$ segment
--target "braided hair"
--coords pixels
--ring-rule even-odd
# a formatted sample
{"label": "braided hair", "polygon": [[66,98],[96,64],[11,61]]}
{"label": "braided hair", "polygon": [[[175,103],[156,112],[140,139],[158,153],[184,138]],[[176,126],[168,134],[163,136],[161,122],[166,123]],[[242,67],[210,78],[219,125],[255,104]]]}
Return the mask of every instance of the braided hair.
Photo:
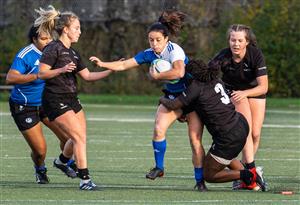
{"label": "braided hair", "polygon": [[218,78],[219,78],[220,72],[220,66],[218,62],[212,62],[208,65],[202,60],[191,60],[186,66],[186,71],[191,74],[194,80],[197,80],[201,82],[210,82]]}

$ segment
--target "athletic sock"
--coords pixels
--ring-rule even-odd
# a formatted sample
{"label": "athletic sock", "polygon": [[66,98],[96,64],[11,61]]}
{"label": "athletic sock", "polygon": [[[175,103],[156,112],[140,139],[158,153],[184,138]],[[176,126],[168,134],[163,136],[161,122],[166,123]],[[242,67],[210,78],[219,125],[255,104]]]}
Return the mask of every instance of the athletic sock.
{"label": "athletic sock", "polygon": [[164,158],[167,145],[166,139],[162,140],[164,141],[152,141],[153,148],[154,150],[154,154],[156,166],[156,168],[158,168],[162,170],[164,170]]}
{"label": "athletic sock", "polygon": [[250,169],[255,168],[255,161],[254,161],[250,163],[245,163],[245,165],[246,169]]}
{"label": "athletic sock", "polygon": [[62,152],[59,157],[56,161],[56,163],[61,164],[66,164],[69,160],[70,158],[65,157]]}
{"label": "athletic sock", "polygon": [[194,174],[195,180],[197,183],[203,181],[203,168],[195,168],[194,166]]}
{"label": "athletic sock", "polygon": [[253,177],[253,175],[249,170],[245,169],[243,170],[241,170],[240,173],[240,178],[246,185],[250,185],[252,181]]}
{"label": "athletic sock", "polygon": [[44,164],[40,166],[35,165],[34,167],[36,172],[43,171],[47,170],[46,169],[46,166]]}
{"label": "athletic sock", "polygon": [[78,177],[83,180],[90,180],[89,174],[89,170],[86,168],[84,169],[78,169]]}

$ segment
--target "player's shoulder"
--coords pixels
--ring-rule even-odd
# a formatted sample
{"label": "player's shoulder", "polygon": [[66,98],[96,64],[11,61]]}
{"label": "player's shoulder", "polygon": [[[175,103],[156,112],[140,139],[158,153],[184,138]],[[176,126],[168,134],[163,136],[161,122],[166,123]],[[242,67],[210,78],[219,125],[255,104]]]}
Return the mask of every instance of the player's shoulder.
{"label": "player's shoulder", "polygon": [[31,44],[27,46],[19,50],[19,51],[16,56],[18,57],[16,58],[19,58],[24,59],[32,56],[33,55],[37,54],[41,55],[43,53],[39,50],[38,50],[34,44]]}
{"label": "player's shoulder", "polygon": [[184,50],[180,47],[182,46],[180,46],[176,43],[169,41],[168,40],[167,47],[168,52],[171,52],[176,51],[174,52],[178,51],[182,51]]}

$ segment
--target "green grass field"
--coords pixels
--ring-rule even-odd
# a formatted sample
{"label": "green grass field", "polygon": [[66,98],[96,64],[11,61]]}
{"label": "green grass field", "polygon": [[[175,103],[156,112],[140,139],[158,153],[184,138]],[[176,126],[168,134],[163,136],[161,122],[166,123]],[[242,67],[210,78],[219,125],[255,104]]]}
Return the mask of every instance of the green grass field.
{"label": "green grass field", "polygon": [[[154,181],[145,180],[145,174],[154,164],[151,140],[155,111],[155,106],[87,104],[84,105],[87,119],[88,133],[88,159],[90,171],[93,179],[97,184],[103,186],[103,190],[94,192],[78,191],[79,179],[69,179],[58,170],[52,167],[52,160],[60,154],[58,140],[46,127],[44,131],[47,139],[48,149],[46,163],[48,167],[48,173],[51,183],[46,185],[39,185],[35,183],[34,172],[30,156],[29,148],[13,122],[8,110],[7,103],[1,102],[0,129],[0,144],[1,148],[0,159],[0,204],[28,204],[32,205],[49,204],[160,204],[220,204],[224,205],[247,204],[279,204],[300,204],[300,133],[300,112],[298,108],[277,107],[268,109],[262,133],[261,145],[257,155],[256,164],[264,167],[265,176],[269,184],[270,191],[266,192],[236,191],[231,191],[231,183],[217,184],[207,184],[210,192],[200,193],[193,190],[194,183],[191,159],[191,152],[188,141],[186,125],[176,122],[168,131],[168,145],[165,162],[166,170],[166,176]],[[203,138],[204,147],[208,150],[212,139],[206,131]],[[294,195],[282,195],[280,191],[293,191]]]}

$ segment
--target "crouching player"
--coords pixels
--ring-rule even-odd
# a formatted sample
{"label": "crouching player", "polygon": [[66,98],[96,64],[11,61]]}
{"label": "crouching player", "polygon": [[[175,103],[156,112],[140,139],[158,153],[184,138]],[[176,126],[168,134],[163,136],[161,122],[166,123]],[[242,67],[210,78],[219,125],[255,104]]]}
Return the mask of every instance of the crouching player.
{"label": "crouching player", "polygon": [[194,105],[194,109],[202,120],[208,131],[212,136],[213,142],[210,149],[205,157],[203,169],[204,173],[204,178],[207,182],[216,183],[227,182],[237,180],[241,180],[247,185],[256,182],[262,191],[266,191],[266,184],[264,180],[262,170],[258,169],[245,169],[241,170],[225,169],[226,167],[230,168],[237,167],[238,160],[234,160],[242,150],[246,142],[249,131],[249,126],[244,116],[235,110],[234,106],[231,102],[229,97],[225,92],[223,83],[218,76],[220,68],[218,64],[207,66],[202,60],[198,60],[192,61],[186,66],[186,71],[190,73],[193,77],[186,91],[185,91],[174,100],[170,100],[163,97],[159,101],[170,110],[176,110],[185,106]]}

